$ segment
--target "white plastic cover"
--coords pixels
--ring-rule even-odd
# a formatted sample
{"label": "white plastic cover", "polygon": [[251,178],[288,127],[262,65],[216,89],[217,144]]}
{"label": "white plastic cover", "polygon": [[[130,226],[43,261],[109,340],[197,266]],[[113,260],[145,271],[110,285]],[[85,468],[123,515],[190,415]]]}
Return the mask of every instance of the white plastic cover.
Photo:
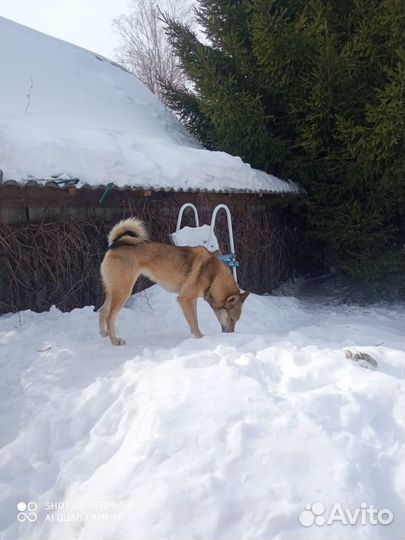
{"label": "white plastic cover", "polygon": [[211,227],[208,225],[203,225],[199,227],[184,227],[171,235],[173,243],[177,246],[189,246],[193,247],[202,246],[207,248],[211,252],[219,251],[219,245],[215,233],[211,231]]}

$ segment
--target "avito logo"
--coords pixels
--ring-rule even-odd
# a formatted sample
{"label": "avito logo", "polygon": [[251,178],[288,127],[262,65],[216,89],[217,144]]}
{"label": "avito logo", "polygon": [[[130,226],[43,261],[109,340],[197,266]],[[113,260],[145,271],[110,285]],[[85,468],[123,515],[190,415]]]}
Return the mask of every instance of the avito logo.
{"label": "avito logo", "polygon": [[315,524],[316,526],[331,525],[334,523],[339,523],[343,525],[355,525],[359,524],[364,525],[388,525],[393,521],[394,516],[392,511],[385,508],[380,510],[371,505],[362,502],[359,507],[353,511],[344,507],[339,503],[334,503],[331,508],[329,513],[325,516],[326,508],[324,504],[320,502],[305,505],[305,509],[299,515],[298,519],[300,524],[305,527],[309,527]]}

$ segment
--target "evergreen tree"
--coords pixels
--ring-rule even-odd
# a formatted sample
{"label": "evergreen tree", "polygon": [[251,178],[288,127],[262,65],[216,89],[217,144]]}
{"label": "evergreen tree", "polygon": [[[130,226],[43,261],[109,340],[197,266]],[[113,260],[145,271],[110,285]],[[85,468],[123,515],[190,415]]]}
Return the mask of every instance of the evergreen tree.
{"label": "evergreen tree", "polygon": [[297,181],[305,190],[310,239],[322,246],[321,256],[327,264],[378,289],[389,278],[399,277],[402,262],[404,177],[404,47],[402,34],[405,20],[402,2],[398,0],[343,0],[336,2],[323,0],[200,0],[195,18],[207,37],[203,44],[188,27],[166,18],[168,37],[184,70],[194,85],[194,90],[164,85],[166,100],[192,132],[207,146],[239,155],[254,166]]}

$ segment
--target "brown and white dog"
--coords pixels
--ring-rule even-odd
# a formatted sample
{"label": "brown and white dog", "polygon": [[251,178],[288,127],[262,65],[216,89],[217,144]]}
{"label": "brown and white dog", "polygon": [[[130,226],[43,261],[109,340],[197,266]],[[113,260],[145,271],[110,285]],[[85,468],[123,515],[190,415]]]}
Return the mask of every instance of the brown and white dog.
{"label": "brown and white dog", "polygon": [[113,345],[125,344],[124,340],[115,335],[115,319],[131,294],[135,283],[141,273],[171,292],[178,293],[178,300],[193,335],[198,338],[202,336],[198,325],[196,305],[199,297],[203,297],[209,304],[220,322],[223,332],[233,332],[241,314],[242,305],[250,292],[241,293],[228,267],[204,247],[179,247],[150,241],[143,222],[135,218],[131,218],[118,222],[110,232],[108,238],[108,249],[101,265],[101,273],[106,295],[105,301],[99,312],[100,334],[104,337],[108,335]]}

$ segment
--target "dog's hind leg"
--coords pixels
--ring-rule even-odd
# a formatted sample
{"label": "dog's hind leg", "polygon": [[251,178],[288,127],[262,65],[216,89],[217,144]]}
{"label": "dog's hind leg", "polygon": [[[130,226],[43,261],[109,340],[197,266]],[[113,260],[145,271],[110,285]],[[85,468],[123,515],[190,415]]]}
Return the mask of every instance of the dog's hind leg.
{"label": "dog's hind leg", "polygon": [[108,309],[105,318],[107,331],[111,342],[114,345],[121,345],[126,344],[124,340],[116,336],[115,329],[115,321],[119,312],[130,296],[135,282],[139,274],[128,276],[123,276],[119,285],[119,287],[114,287],[107,292]]}
{"label": "dog's hind leg", "polygon": [[106,299],[104,303],[99,310],[99,332],[102,337],[107,337],[108,335],[106,323],[106,313],[108,310],[108,299]]}
{"label": "dog's hind leg", "polygon": [[196,306],[197,302],[197,298],[192,298],[185,296],[179,295],[178,300],[183,311],[185,317],[190,327],[192,334],[197,338],[201,338],[202,334],[199,328],[198,324]]}

